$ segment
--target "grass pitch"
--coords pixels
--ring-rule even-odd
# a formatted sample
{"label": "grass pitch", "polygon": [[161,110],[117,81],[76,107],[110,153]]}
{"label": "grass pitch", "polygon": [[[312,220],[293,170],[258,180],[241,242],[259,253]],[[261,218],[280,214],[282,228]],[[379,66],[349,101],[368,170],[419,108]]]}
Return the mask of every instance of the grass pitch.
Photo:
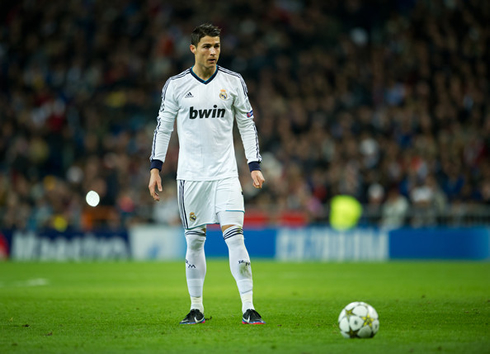
{"label": "grass pitch", "polygon": [[[490,263],[468,262],[314,263],[286,263],[253,260],[255,306],[268,324],[260,326],[241,325],[241,305],[235,283],[230,273],[227,260],[209,260],[204,292],[206,324],[183,326],[178,323],[189,311],[184,262],[144,263],[127,262],[115,263],[0,263],[0,353],[249,353],[490,353]],[[372,339],[343,339],[337,328],[337,318],[342,308],[352,301],[364,301],[376,308],[380,317],[380,332]]]}

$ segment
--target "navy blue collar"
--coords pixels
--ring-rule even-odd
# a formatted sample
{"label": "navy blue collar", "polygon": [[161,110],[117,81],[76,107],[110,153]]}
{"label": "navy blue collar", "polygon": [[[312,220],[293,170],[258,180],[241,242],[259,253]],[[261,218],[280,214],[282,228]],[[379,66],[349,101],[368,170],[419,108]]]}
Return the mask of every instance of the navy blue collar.
{"label": "navy blue collar", "polygon": [[213,80],[216,76],[217,75],[219,66],[217,65],[216,64],[216,69],[214,73],[208,80],[204,80],[199,77],[194,73],[193,68],[192,66],[190,69],[190,71],[193,77],[197,79],[200,82],[204,84],[207,84]]}

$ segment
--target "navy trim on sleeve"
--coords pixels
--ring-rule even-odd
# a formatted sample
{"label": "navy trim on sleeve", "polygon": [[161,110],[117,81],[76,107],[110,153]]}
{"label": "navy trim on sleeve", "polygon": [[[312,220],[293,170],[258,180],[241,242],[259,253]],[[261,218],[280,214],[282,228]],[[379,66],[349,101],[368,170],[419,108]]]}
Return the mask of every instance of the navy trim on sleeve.
{"label": "navy trim on sleeve", "polygon": [[150,161],[152,162],[151,163],[150,170],[156,168],[160,171],[162,170],[163,162],[159,160],[155,159]]}
{"label": "navy trim on sleeve", "polygon": [[254,161],[249,163],[248,162],[250,172],[254,171],[256,170],[261,171],[260,164],[260,162]]}

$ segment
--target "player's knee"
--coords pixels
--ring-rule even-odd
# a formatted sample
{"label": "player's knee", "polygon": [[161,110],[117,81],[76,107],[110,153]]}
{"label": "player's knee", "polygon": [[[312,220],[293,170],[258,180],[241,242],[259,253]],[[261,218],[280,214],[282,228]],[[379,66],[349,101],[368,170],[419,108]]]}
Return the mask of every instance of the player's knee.
{"label": "player's knee", "polygon": [[244,242],[243,229],[241,225],[230,225],[230,226],[226,228],[223,232],[223,237],[226,242],[229,246],[232,244],[243,244]]}
{"label": "player's knee", "polygon": [[204,245],[206,238],[206,230],[204,229],[194,229],[190,230],[186,230],[185,232],[185,236],[187,244],[188,249],[195,251],[197,251],[201,250],[204,246]]}
{"label": "player's knee", "polygon": [[221,229],[223,233],[228,229],[231,227],[235,226],[230,224],[229,225],[225,225],[221,227]]}
{"label": "player's knee", "polygon": [[243,227],[244,221],[244,214],[243,212],[235,211],[222,211],[224,212],[219,212],[218,215],[219,221],[222,226],[221,228],[224,233],[227,230],[232,227],[237,226]]}

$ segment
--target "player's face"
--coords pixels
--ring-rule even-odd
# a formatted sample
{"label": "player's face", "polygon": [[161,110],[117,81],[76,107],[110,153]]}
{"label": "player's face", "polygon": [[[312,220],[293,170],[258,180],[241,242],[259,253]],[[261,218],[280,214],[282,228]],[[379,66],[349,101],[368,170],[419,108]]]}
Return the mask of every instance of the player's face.
{"label": "player's face", "polygon": [[214,69],[217,63],[220,53],[220,37],[216,37],[204,36],[200,41],[197,46],[191,45],[191,50],[195,56],[195,63],[199,66],[204,69]]}

